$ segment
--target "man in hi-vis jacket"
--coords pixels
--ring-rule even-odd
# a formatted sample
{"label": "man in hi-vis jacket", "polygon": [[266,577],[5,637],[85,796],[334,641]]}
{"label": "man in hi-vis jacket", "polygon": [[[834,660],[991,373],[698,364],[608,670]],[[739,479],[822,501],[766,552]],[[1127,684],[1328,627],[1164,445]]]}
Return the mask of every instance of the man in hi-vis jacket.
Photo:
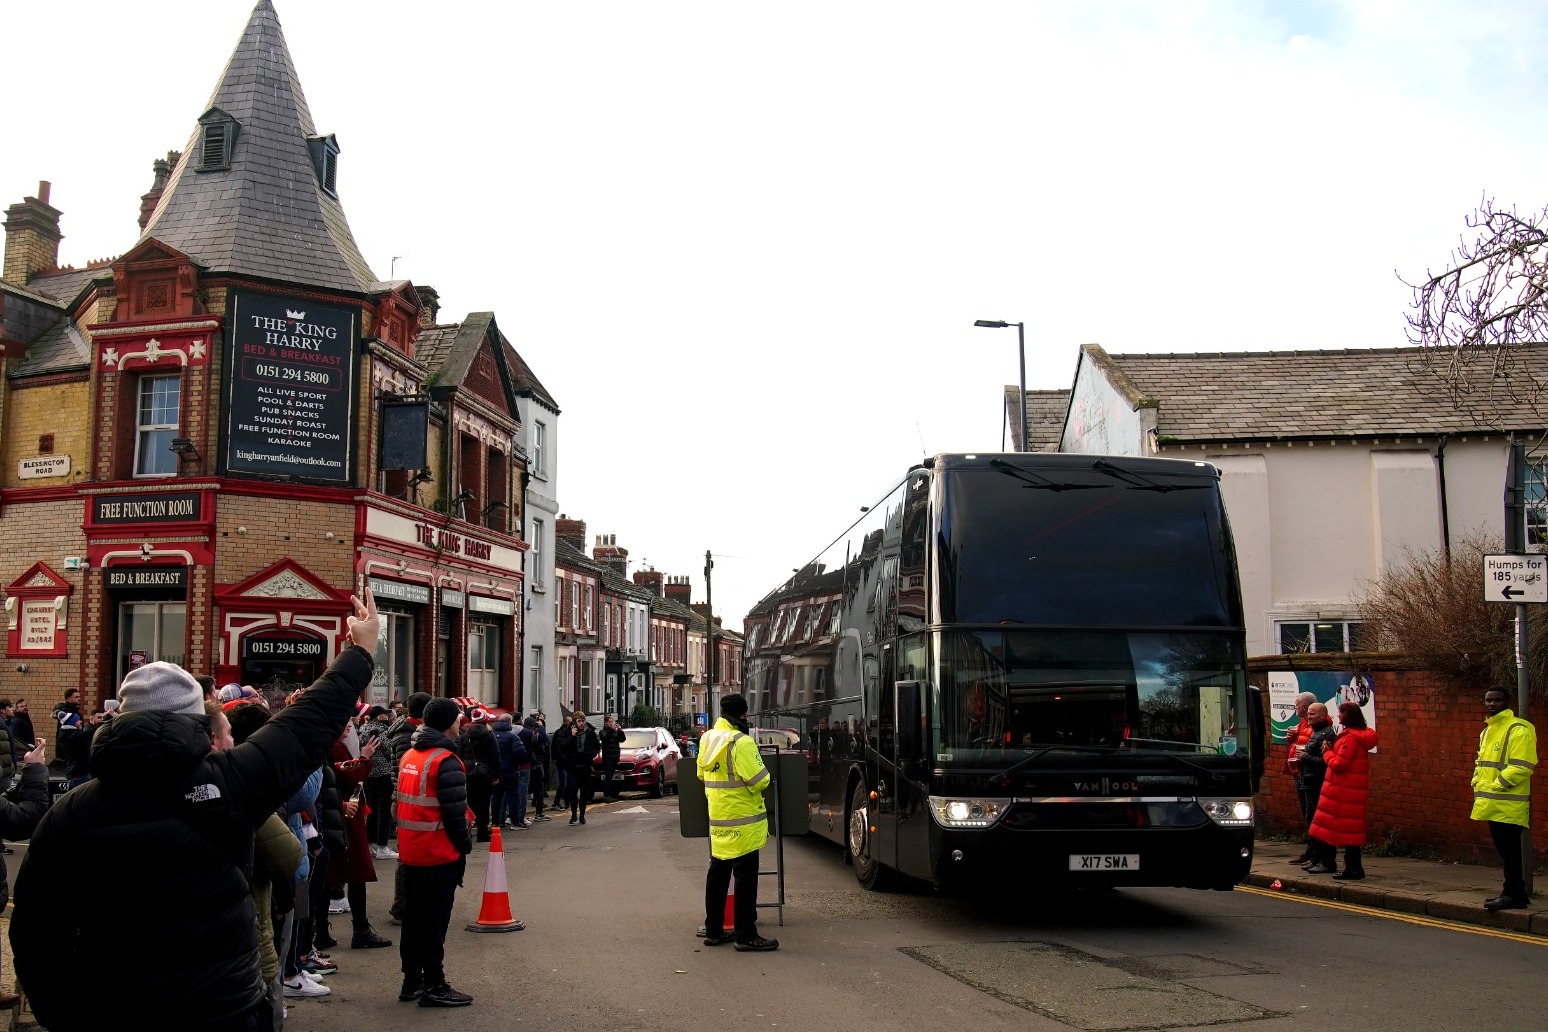
{"label": "man in hi-vis jacket", "polygon": [[[712,858],[706,878],[704,944],[715,947],[734,940],[737,951],[770,951],[778,949],[778,940],[760,937],[756,929],[756,916],[759,851],[769,836],[763,793],[770,776],[754,740],[748,735],[747,702],[741,694],[730,694],[720,700],[720,720],[701,737],[696,766],[707,797]],[[728,886],[735,877],[734,932],[723,928]]]}
{"label": "man in hi-vis jacket", "polygon": [[1509,695],[1502,689],[1490,689],[1484,695],[1486,726],[1481,734],[1472,785],[1475,796],[1470,818],[1488,822],[1493,842],[1503,861],[1504,885],[1502,893],[1485,901],[1485,908],[1492,911],[1526,908],[1529,904],[1524,877],[1522,835],[1528,823],[1530,800],[1530,779],[1537,762],[1536,733],[1531,723],[1514,715],[1509,706]]}

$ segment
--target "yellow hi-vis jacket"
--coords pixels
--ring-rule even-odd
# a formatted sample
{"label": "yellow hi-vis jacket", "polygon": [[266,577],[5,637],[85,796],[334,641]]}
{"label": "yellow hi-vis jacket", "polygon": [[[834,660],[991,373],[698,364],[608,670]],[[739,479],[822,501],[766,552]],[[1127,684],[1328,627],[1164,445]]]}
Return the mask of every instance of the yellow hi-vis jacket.
{"label": "yellow hi-vis jacket", "polygon": [[755,742],[723,717],[700,738],[697,768],[707,797],[712,857],[719,859],[732,859],[759,850],[768,838],[767,817],[763,794],[770,776]]}
{"label": "yellow hi-vis jacket", "polygon": [[1472,784],[1475,796],[1470,819],[1528,826],[1530,779],[1537,765],[1536,733],[1532,723],[1516,717],[1508,707],[1486,719],[1486,726],[1481,736]]}

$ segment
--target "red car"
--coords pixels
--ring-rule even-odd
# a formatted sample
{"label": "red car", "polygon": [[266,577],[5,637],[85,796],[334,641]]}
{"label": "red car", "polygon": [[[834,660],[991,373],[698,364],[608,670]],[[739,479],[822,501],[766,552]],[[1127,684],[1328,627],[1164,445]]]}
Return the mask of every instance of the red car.
{"label": "red car", "polygon": [[[660,798],[668,788],[677,791],[677,765],[682,751],[665,728],[626,728],[619,758],[613,777],[615,790],[646,790],[652,798]],[[600,755],[593,762],[593,799],[601,791],[603,765]]]}

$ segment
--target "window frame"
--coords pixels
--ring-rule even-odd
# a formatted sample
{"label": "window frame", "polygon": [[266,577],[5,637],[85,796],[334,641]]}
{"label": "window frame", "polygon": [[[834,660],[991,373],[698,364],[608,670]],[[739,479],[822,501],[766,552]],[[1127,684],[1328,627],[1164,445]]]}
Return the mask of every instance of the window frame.
{"label": "window frame", "polygon": [[[135,387],[134,404],[135,433],[134,450],[131,467],[133,479],[158,479],[178,476],[178,456],[167,447],[155,449],[148,446],[148,438],[153,435],[162,435],[157,439],[166,446],[179,435],[181,426],[182,377],[179,373],[163,374],[146,374],[138,377]],[[143,422],[147,396],[156,384],[175,384],[176,392],[172,424]],[[142,460],[157,455],[160,462],[168,463],[169,469],[142,470]]]}

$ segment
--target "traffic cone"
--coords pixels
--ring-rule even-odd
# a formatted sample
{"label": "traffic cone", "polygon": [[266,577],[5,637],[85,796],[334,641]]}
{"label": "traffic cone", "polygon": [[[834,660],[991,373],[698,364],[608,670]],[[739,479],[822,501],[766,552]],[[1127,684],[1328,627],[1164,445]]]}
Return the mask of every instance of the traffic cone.
{"label": "traffic cone", "polygon": [[503,856],[501,828],[497,826],[492,828],[489,856],[486,869],[486,882],[479,916],[476,922],[467,924],[466,930],[477,932],[507,932],[523,930],[524,923],[513,918],[507,887],[507,882]]}
{"label": "traffic cone", "polygon": [[723,921],[723,934],[732,934],[735,929],[734,902],[735,888],[735,878],[733,877],[728,884]]}

